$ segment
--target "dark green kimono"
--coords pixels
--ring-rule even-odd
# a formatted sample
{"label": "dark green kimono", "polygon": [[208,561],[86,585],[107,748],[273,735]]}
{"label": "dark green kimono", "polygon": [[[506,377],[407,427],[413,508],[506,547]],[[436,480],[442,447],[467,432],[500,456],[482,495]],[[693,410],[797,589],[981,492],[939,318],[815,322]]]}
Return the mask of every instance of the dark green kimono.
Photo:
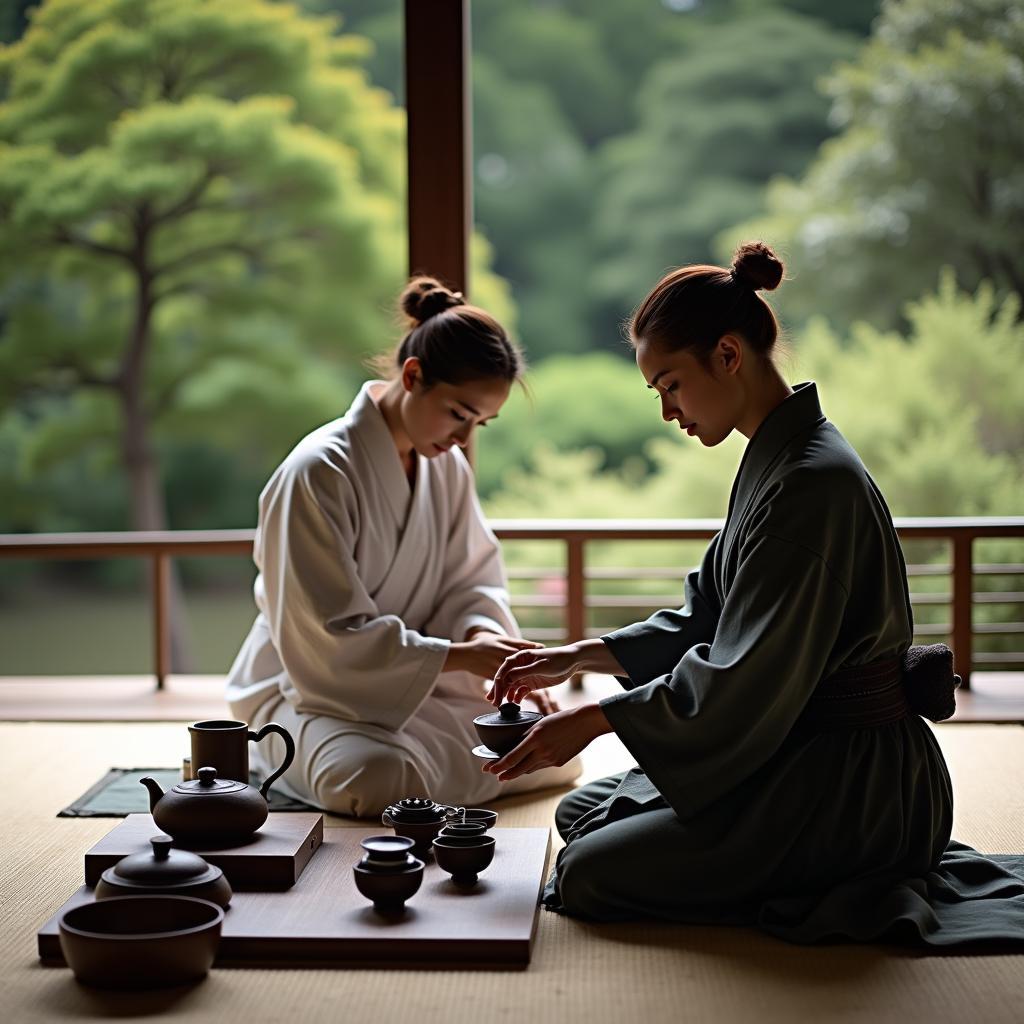
{"label": "dark green kimono", "polygon": [[734,484],[725,525],[685,584],[686,609],[664,611],[603,638],[626,671],[623,692],[600,702],[613,728],[637,761],[637,769],[583,787],[562,800],[555,821],[567,842],[543,897],[547,907],[598,920],[653,918],[692,922],[756,924],[789,940],[913,938],[937,945],[989,939],[1024,941],[1024,856],[985,856],[951,841],[952,789],[944,760],[930,727],[917,715],[879,726],[816,733],[796,724],[818,682],[837,670],[903,654],[913,639],[904,559],[886,504],[854,450],[822,414],[814,384],[803,384],[771,414],[750,441]]}

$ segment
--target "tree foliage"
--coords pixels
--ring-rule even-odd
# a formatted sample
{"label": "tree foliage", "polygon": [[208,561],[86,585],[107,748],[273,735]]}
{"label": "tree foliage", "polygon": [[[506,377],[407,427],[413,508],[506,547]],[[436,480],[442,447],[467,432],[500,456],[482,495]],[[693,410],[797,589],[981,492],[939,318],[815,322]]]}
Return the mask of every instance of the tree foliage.
{"label": "tree foliage", "polygon": [[[819,319],[802,330],[780,365],[788,380],[816,380],[824,411],[854,445],[898,516],[1017,514],[1024,505],[1024,398],[1016,371],[1024,360],[1024,330],[1016,297],[1000,300],[991,284],[983,284],[970,294],[957,289],[952,271],[945,272],[940,287],[906,308],[907,333],[858,325],[846,336]],[[520,403],[499,421],[509,435],[547,438],[538,452],[521,457],[486,503],[492,515],[546,517],[712,517],[725,515],[731,483],[746,441],[735,432],[720,448],[709,450],[662,423],[638,373],[605,372],[602,367],[609,356],[595,355],[574,360],[575,374],[587,383],[585,404],[563,385],[571,378],[567,365],[551,359],[533,374],[533,388],[546,399],[535,411]],[[612,432],[646,461],[607,463],[601,455]]]}
{"label": "tree foliage", "polygon": [[[475,0],[471,6],[476,219],[495,249],[495,268],[510,284],[518,306],[521,336],[534,361],[555,354],[618,347],[619,324],[666,266],[709,258],[713,235],[762,210],[762,189],[775,173],[799,174],[827,133],[827,103],[816,91],[816,80],[837,58],[849,56],[877,10],[877,0],[709,0],[686,2],[561,0],[557,3]],[[368,65],[379,83],[401,96],[401,4],[368,0],[302,0],[316,10],[336,9],[377,45]]]}
{"label": "tree foliage", "polygon": [[[3,273],[0,407],[11,421],[7,436],[23,436],[17,465],[4,470],[7,480],[78,458],[101,476],[117,461],[129,478],[135,527],[160,527],[164,518],[160,457],[175,445],[205,444],[266,471],[301,433],[342,410],[359,380],[361,357],[383,347],[396,336],[391,310],[405,272],[404,115],[385,92],[370,85],[361,66],[369,50],[364,39],[338,33],[336,19],[301,16],[292,7],[258,0],[215,5],[197,0],[50,0],[37,10],[23,39],[0,52],[6,96],[0,107],[0,255]],[[494,279],[480,274],[478,292],[501,316],[510,309]]]}
{"label": "tree foliage", "polygon": [[760,212],[764,185],[775,174],[801,172],[827,134],[827,103],[815,90],[816,80],[854,49],[854,40],[810,18],[767,7],[738,19],[707,27],[676,60],[657,64],[645,78],[637,96],[638,124],[635,131],[609,142],[601,155],[600,205],[593,211],[598,260],[593,279],[594,304],[606,310],[606,322],[612,326],[641,299],[651,286],[670,266],[711,261],[713,237],[725,227]]}
{"label": "tree foliage", "polygon": [[1000,292],[1024,296],[1024,260],[1019,242],[1024,228],[1024,85],[1024,9],[1017,0],[887,0],[869,45],[828,80],[833,122],[840,129],[802,177],[777,181],[768,194],[768,212],[725,233],[719,246],[720,256],[739,238],[754,235],[775,240],[787,253],[794,278],[783,308],[797,319],[824,312],[845,326],[860,318],[884,327],[897,322],[904,304],[934,286],[940,266],[951,265],[965,287],[990,279]]}

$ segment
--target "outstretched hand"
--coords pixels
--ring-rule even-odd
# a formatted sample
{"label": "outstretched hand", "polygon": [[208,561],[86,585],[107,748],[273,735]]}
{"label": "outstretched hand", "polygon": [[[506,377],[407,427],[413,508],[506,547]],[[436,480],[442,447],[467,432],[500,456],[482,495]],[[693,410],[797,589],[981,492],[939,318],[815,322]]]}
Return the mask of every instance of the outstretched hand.
{"label": "outstretched hand", "polygon": [[497,776],[500,781],[508,781],[547,767],[563,765],[579,753],[596,737],[611,730],[611,726],[598,704],[589,704],[555,713],[544,718],[531,728],[516,747],[499,759],[487,762],[482,767],[483,771]]}
{"label": "outstretched hand", "polygon": [[495,675],[491,687],[486,696],[496,707],[508,701],[519,703],[534,692],[557,684],[572,676],[579,668],[578,651],[574,644],[555,648],[520,650],[506,657]]}
{"label": "outstretched hand", "polygon": [[451,644],[444,666],[444,671],[466,671],[485,679],[492,678],[509,655],[517,652],[541,648],[541,644],[518,637],[497,634],[486,631],[477,631],[467,640]]}

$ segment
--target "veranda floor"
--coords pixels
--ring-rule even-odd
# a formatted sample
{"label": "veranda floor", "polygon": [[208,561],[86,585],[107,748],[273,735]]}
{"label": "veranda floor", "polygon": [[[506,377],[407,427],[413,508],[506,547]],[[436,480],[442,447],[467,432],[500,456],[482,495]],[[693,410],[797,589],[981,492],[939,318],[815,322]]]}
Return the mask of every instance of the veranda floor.
{"label": "veranda floor", "polygon": [[[114,823],[103,819],[56,819],[54,815],[111,765],[175,764],[188,741],[180,722],[59,723],[0,723],[0,892],[0,1020],[7,1022],[82,1019],[222,1021],[226,1024],[325,1021],[425,1024],[470,1020],[540,1024],[572,1022],[779,1022],[981,1022],[985,1024],[1019,1024],[1024,1017],[1024,956],[926,956],[890,948],[843,946],[819,948],[793,947],[748,930],[640,925],[594,926],[542,912],[531,967],[524,973],[439,971],[215,969],[204,983],[186,991],[129,995],[100,994],[77,986],[68,970],[40,967],[35,954],[35,930],[80,882],[83,852]],[[1014,725],[941,726],[936,730],[953,772],[957,798],[956,837],[992,852],[1024,849],[1024,729]],[[501,823],[511,826],[550,826],[559,791],[504,801]],[[599,740],[585,758],[587,779],[626,767],[630,759],[613,736]]]}

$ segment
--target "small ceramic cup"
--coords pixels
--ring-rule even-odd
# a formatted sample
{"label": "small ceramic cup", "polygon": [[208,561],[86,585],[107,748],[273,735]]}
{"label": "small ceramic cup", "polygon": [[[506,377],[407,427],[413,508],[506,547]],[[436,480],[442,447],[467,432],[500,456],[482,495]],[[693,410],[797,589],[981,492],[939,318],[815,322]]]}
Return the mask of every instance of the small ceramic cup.
{"label": "small ceramic cup", "polygon": [[471,821],[467,822],[457,821],[452,821],[445,825],[440,831],[439,836],[471,837],[483,835],[487,830],[487,825],[481,821]]}
{"label": "small ceramic cup", "polygon": [[495,827],[498,816],[498,813],[492,810],[481,808],[465,808],[461,820],[468,822],[480,822],[485,824],[487,831]]}
{"label": "small ceramic cup", "polygon": [[441,869],[451,874],[454,882],[461,884],[472,884],[476,882],[478,874],[492,862],[495,849],[495,838],[483,835],[474,837],[439,836],[432,844],[436,862]]}

